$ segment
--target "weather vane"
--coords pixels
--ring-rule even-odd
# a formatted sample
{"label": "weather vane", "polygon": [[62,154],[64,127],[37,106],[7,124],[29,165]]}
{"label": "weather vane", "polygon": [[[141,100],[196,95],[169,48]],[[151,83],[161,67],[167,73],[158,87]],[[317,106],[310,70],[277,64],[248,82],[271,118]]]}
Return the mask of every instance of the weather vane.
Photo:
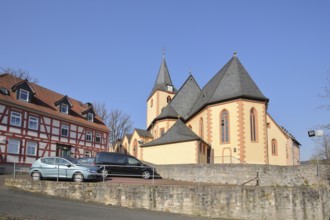
{"label": "weather vane", "polygon": [[166,48],[164,46],[162,49],[162,55],[165,56],[166,50]]}

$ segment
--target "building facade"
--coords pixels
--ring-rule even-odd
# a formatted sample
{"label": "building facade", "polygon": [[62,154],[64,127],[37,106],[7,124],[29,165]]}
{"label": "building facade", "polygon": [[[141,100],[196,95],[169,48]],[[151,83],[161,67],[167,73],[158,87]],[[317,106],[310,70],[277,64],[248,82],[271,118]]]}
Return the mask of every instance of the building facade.
{"label": "building facade", "polygon": [[88,103],[84,104],[79,101],[55,92],[23,79],[16,77],[11,74],[2,74],[0,77],[0,163],[7,163],[30,164],[38,158],[46,156],[58,156],[73,157],[94,156],[96,152],[108,150],[108,144],[109,130],[95,112],[92,104]]}
{"label": "building facade", "polygon": [[[269,99],[265,97],[235,54],[214,76],[202,89],[191,74],[179,90],[174,87],[164,57],[153,88],[147,100],[147,127],[145,131],[150,133],[152,138],[148,141],[139,141],[139,137],[135,137],[137,145],[133,148],[142,153],[137,156],[141,159],[157,164],[235,163],[286,165],[298,165],[300,161],[300,143],[288,132],[282,127],[277,124],[267,111]],[[132,143],[126,143],[128,153],[132,154]]]}

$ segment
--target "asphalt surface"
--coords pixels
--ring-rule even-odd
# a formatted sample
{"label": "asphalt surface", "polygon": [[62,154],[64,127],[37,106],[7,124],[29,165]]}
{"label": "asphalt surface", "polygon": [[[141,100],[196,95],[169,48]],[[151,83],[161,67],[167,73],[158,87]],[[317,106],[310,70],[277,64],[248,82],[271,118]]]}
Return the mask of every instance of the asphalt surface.
{"label": "asphalt surface", "polygon": [[[12,176],[0,175],[0,220],[2,216],[11,216],[7,219],[41,220],[91,220],[89,219],[98,220],[156,220],[204,220],[210,220],[209,218],[193,217],[189,216],[150,211],[139,209],[130,209],[105,205],[94,203],[88,203],[70,200],[34,193],[11,189],[4,186],[4,178],[12,178]],[[120,182],[120,179],[125,180],[126,183],[132,181],[134,182],[141,181],[145,183],[146,180],[131,178],[112,178],[108,178],[107,183],[111,184],[111,182]],[[16,178],[30,178],[26,174]]]}

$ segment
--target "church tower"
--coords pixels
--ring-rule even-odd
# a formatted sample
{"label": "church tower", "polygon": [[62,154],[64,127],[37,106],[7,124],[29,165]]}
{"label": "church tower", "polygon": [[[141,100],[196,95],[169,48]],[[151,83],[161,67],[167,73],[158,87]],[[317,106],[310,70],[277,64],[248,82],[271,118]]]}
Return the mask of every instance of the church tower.
{"label": "church tower", "polygon": [[153,120],[160,114],[162,109],[167,106],[167,104],[171,101],[174,96],[176,92],[176,90],[172,83],[171,79],[166,63],[165,59],[165,55],[164,54],[162,60],[161,64],[155,83],[149,96],[147,100],[147,125],[145,126],[149,127]]}

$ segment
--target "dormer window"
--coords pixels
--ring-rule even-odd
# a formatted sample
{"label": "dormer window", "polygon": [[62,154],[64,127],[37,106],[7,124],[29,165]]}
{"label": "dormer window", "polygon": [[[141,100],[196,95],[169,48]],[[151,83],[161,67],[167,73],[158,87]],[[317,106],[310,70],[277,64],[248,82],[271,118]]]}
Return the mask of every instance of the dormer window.
{"label": "dormer window", "polygon": [[63,103],[62,102],[60,109],[61,112],[67,114],[69,113],[69,106],[67,104]]}
{"label": "dormer window", "polygon": [[93,104],[87,103],[87,108],[83,111],[81,113],[87,121],[94,122],[96,114],[96,113],[92,105]]}
{"label": "dormer window", "polygon": [[29,92],[23,89],[20,89],[19,92],[19,99],[23,101],[29,102]]}
{"label": "dormer window", "polygon": [[16,93],[16,99],[19,100],[27,102],[31,102],[32,97],[35,95],[35,91],[34,90],[31,86],[27,80],[24,80],[16,84],[11,87],[12,91]]}
{"label": "dormer window", "polygon": [[59,112],[66,114],[69,114],[70,112],[70,110],[73,106],[70,101],[68,97],[69,96],[65,96],[63,97],[59,100],[54,103],[57,107]]}
{"label": "dormer window", "polygon": [[90,113],[88,113],[87,116],[87,120],[93,122],[94,120],[94,114]]}

